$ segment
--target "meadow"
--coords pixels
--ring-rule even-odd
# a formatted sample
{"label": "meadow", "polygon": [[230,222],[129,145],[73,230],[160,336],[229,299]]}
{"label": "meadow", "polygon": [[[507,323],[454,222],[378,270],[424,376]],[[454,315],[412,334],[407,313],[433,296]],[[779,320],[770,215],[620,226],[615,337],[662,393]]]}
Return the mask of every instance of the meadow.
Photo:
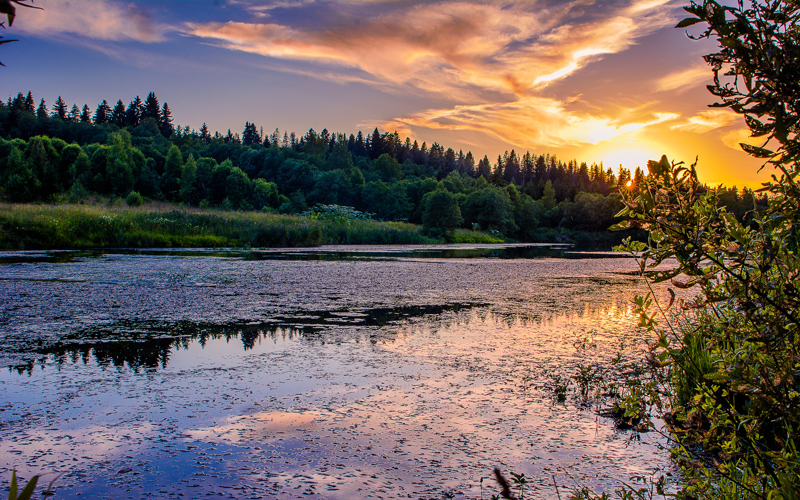
{"label": "meadow", "polygon": [[[194,208],[162,203],[147,204],[140,207],[130,207],[105,203],[52,205],[30,204],[0,204],[0,248],[14,250],[106,248],[142,248],[299,247],[329,244],[421,244],[445,242],[445,237],[435,238],[425,235],[420,225],[398,222],[385,222],[344,217],[324,218],[310,216],[282,215],[264,212],[244,212]],[[465,243],[495,243],[503,241],[488,234],[466,230],[458,230],[446,236],[447,241]]]}

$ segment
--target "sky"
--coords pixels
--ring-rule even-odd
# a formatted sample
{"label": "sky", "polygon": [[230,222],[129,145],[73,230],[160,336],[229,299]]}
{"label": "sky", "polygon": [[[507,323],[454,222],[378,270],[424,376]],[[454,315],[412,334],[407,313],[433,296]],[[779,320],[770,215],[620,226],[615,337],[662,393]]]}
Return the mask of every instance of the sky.
{"label": "sky", "polygon": [[0,98],[31,91],[37,103],[43,97],[50,108],[57,97],[94,110],[102,100],[130,102],[137,94],[143,98],[152,91],[170,107],[175,123],[197,129],[204,123],[213,131],[241,133],[248,120],[270,133],[275,128],[304,135],[310,128],[342,133],[396,131],[402,136],[495,159],[508,150],[555,155],[560,159],[633,169],[665,154],[673,161],[695,162],[701,182],[757,188],[770,172],[740,149],[739,142],[752,142],[742,119],[727,109],[707,107],[715,99],[705,88],[713,76],[701,57],[715,50],[714,40],[691,40],[685,30],[673,28],[685,16],[684,1],[656,0],[294,0],[135,1],[99,0],[34,0],[41,10],[19,8],[14,23],[1,34],[20,41],[0,46]]}

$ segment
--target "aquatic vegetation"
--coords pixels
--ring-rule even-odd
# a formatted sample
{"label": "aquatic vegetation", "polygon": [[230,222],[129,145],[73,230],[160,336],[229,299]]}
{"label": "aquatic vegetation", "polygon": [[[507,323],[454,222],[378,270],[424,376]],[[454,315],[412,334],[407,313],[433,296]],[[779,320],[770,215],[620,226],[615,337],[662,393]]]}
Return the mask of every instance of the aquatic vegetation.
{"label": "aquatic vegetation", "polygon": [[558,402],[564,402],[567,397],[567,390],[569,386],[569,381],[561,376],[560,374],[549,374],[550,381],[549,382],[550,388]]}
{"label": "aquatic vegetation", "polygon": [[16,470],[12,470],[12,475],[9,492],[8,500],[29,500],[32,496],[40,476],[36,475],[31,478],[26,485],[18,495],[18,487],[16,474]]}
{"label": "aquatic vegetation", "polygon": [[[12,475],[9,488],[8,500],[31,500],[39,480],[44,475],[34,475],[19,492],[19,488],[15,469],[12,469]],[[52,491],[52,487],[55,481],[59,479],[64,473],[58,473],[54,479],[50,481],[47,488],[41,493],[44,496],[49,496],[53,495]]]}

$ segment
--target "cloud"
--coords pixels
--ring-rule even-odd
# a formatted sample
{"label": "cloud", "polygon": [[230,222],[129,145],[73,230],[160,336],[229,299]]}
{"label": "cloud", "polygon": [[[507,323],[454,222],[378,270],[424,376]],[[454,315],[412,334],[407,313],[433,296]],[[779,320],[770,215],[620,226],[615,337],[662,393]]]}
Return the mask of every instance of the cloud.
{"label": "cloud", "polygon": [[19,16],[14,26],[26,32],[41,36],[54,36],[66,33],[78,35],[85,38],[112,41],[132,40],[151,43],[164,40],[165,27],[153,23],[145,11],[133,4],[99,0],[43,0],[36,3],[45,10],[31,11]]}
{"label": "cloud", "polygon": [[656,91],[670,91],[688,88],[694,86],[700,82],[707,81],[711,78],[712,74],[708,66],[704,65],[694,66],[694,67],[676,72],[668,75],[656,81]]}
{"label": "cloud", "polygon": [[729,132],[722,137],[722,141],[725,146],[738,151],[744,151],[739,144],[743,143],[755,146],[763,147],[763,142],[756,138],[751,137],[751,131],[746,128],[741,128]]}
{"label": "cloud", "polygon": [[617,117],[571,112],[558,100],[539,97],[531,97],[508,103],[457,106],[450,110],[430,110],[394,120],[412,126],[449,130],[471,130],[485,132],[524,149],[535,149],[543,147],[581,146],[633,136],[647,128],[678,118],[676,113],[638,113],[634,120],[627,117],[634,110],[625,110]]}
{"label": "cloud", "polygon": [[544,0],[509,2],[485,1],[393,2],[339,1],[330,16],[315,16],[316,22],[308,22],[303,9],[322,9],[330,3],[317,2],[310,6],[298,1],[295,16],[281,16],[282,22],[235,22],[187,23],[182,32],[231,49],[282,59],[319,62],[342,71],[367,73],[371,78],[407,91],[421,91],[464,103],[500,100],[496,94],[508,96],[533,96],[541,86],[569,76],[600,57],[621,51],[635,43],[636,39],[672,22],[662,2],[638,3],[631,7],[619,2],[556,1]]}
{"label": "cloud", "polygon": [[704,133],[712,130],[728,126],[739,120],[740,116],[731,111],[725,110],[711,110],[698,113],[697,115],[691,117],[686,120],[671,127],[674,130],[696,133]]}
{"label": "cloud", "polygon": [[184,24],[183,34],[223,47],[281,60],[289,67],[294,62],[310,63],[315,77],[341,83],[360,81],[388,92],[418,94],[439,99],[453,107],[423,111],[382,123],[385,130],[402,130],[410,137],[414,127],[450,130],[474,130],[490,134],[519,147],[532,148],[594,144],[632,133],[652,125],[677,119],[679,115],[648,113],[633,109],[619,110],[612,117],[600,111],[580,112],[569,109],[581,96],[543,97],[546,88],[577,73],[587,65],[610,54],[622,52],[653,31],[673,24],[671,0],[530,0],[526,1],[474,0],[432,1],[404,0],[325,0],[314,2],[277,2],[264,9],[264,4],[244,2],[255,20]]}

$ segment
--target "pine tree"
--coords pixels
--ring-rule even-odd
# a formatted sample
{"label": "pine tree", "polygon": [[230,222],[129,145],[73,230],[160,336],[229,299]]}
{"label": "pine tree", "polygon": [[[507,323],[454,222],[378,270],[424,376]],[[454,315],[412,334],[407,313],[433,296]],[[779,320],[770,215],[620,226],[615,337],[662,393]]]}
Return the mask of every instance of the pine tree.
{"label": "pine tree", "polygon": [[476,169],[474,157],[470,150],[466,154],[463,162],[462,171],[471,177],[475,177],[476,173]]}
{"label": "pine tree", "polygon": [[24,109],[30,113],[34,113],[35,111],[35,102],[31,92],[29,91],[25,99],[24,104]]}
{"label": "pine tree", "polygon": [[138,95],[130,102],[128,107],[125,112],[126,119],[125,120],[125,124],[128,126],[138,126],[141,120],[142,107],[143,105],[141,100]]}
{"label": "pine tree", "polygon": [[510,153],[506,151],[503,161],[503,176],[507,183],[518,183],[520,175],[520,165],[514,149]]}
{"label": "pine tree", "polygon": [[126,112],[124,103],[120,100],[118,100],[113,109],[111,113],[110,121],[115,125],[121,128],[125,126],[126,120]]}
{"label": "pine tree", "polygon": [[366,144],[362,132],[358,131],[355,142],[355,148],[353,152],[355,156],[366,156]]}
{"label": "pine tree", "polygon": [[44,99],[41,99],[38,107],[36,112],[37,118],[41,120],[42,119],[47,118],[48,114],[48,109],[47,111],[46,103]]}
{"label": "pine tree", "polygon": [[203,123],[201,128],[200,129],[200,140],[205,143],[210,143],[211,141],[211,136],[207,127],[206,123]]}
{"label": "pine tree", "polygon": [[67,106],[61,96],[59,96],[56,101],[53,110],[53,117],[66,121],[68,112],[67,110]]}
{"label": "pine tree", "polygon": [[82,110],[80,117],[80,122],[83,123],[92,123],[92,119],[90,109],[87,104],[85,104]]}
{"label": "pine tree", "polygon": [[532,181],[534,178],[535,160],[528,150],[522,159],[521,172],[521,185],[526,186],[528,182]]}
{"label": "pine tree", "polygon": [[160,116],[158,124],[160,132],[163,136],[168,138],[174,133],[173,122],[170,109],[167,103],[165,102],[160,113]]}
{"label": "pine tree", "polygon": [[140,120],[144,120],[148,118],[152,118],[158,123],[161,117],[161,108],[158,100],[154,92],[150,92],[147,97],[141,109]]}
{"label": "pine tree", "polygon": [[443,173],[448,174],[456,169],[457,164],[457,160],[455,152],[452,148],[448,148],[444,154],[443,159]]}
{"label": "pine tree", "polygon": [[94,123],[98,125],[108,122],[111,118],[111,110],[106,100],[103,100],[101,104],[97,108],[94,117]]}
{"label": "pine tree", "polygon": [[81,112],[80,108],[78,108],[76,104],[73,104],[73,106],[71,110],[69,115],[68,120],[74,123],[76,123],[80,121],[81,116]]}
{"label": "pine tree", "polygon": [[373,132],[371,138],[369,145],[369,155],[371,159],[376,159],[384,152],[384,146],[381,134],[376,127]]}
{"label": "pine tree", "polygon": [[246,122],[242,137],[242,145],[248,146],[261,143],[261,138],[257,128],[254,123]]}
{"label": "pine tree", "polygon": [[16,112],[19,113],[23,112],[25,109],[25,98],[20,91],[14,99],[9,101],[9,107]]}

